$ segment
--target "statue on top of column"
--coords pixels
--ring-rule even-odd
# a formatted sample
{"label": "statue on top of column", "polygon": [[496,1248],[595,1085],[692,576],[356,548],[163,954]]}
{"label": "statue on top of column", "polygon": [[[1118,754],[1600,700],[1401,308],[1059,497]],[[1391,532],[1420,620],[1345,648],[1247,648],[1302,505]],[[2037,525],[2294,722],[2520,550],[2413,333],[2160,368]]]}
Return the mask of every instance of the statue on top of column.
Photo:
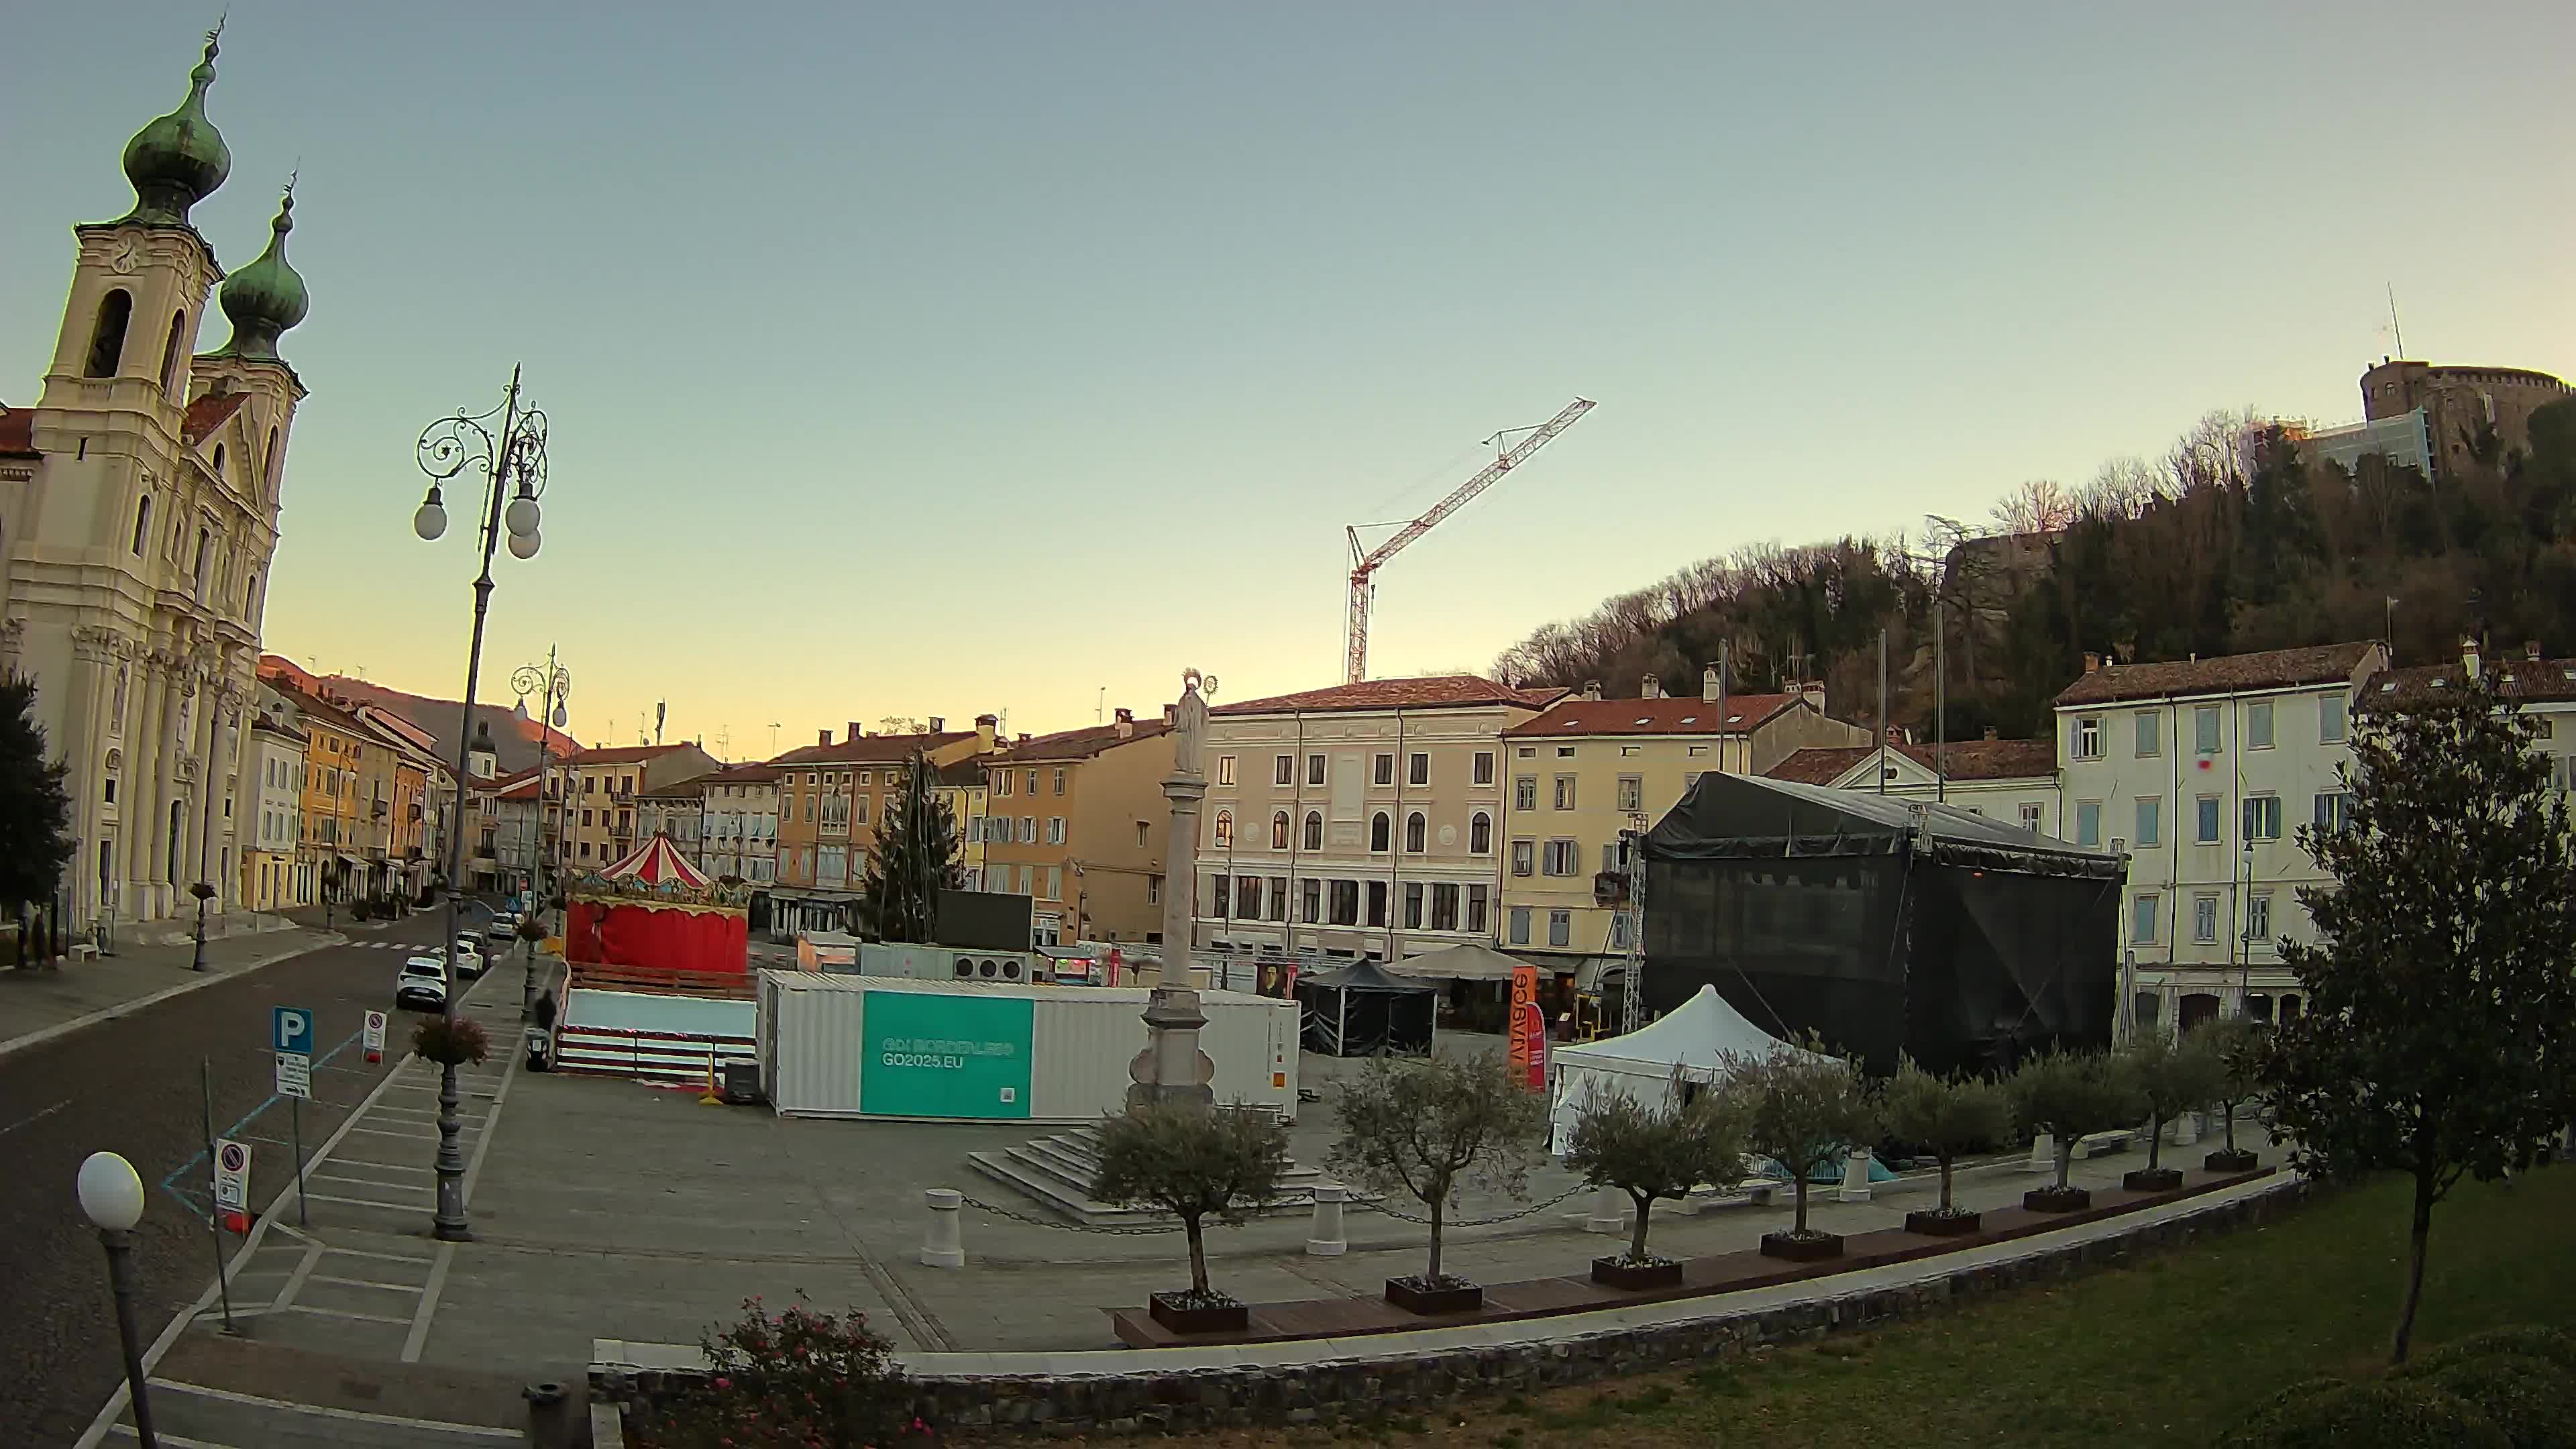
{"label": "statue on top of column", "polygon": [[1216,684],[1214,676],[1203,676],[1194,667],[1184,670],[1184,693],[1175,708],[1173,730],[1175,775],[1194,778],[1203,776],[1203,752],[1209,711],[1203,693],[1213,694]]}

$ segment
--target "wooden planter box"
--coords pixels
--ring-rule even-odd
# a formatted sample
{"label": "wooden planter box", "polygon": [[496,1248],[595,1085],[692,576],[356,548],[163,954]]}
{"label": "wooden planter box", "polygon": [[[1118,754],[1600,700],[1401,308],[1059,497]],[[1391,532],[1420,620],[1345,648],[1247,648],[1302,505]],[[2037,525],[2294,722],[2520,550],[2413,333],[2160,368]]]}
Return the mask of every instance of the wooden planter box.
{"label": "wooden planter box", "polygon": [[1192,1304],[1175,1301],[1188,1295],[1155,1292],[1149,1296],[1149,1313],[1153,1320],[1175,1333],[1192,1334],[1248,1331],[1248,1306],[1239,1302],[1216,1304]]}
{"label": "wooden planter box", "polygon": [[1909,1211],[1905,1220],[1905,1230],[1912,1233],[1935,1236],[1956,1236],[1973,1234],[1980,1230],[1981,1214],[1973,1211],[1946,1213],[1934,1211]]}
{"label": "wooden planter box", "polygon": [[2123,1174],[2122,1185],[2125,1190],[2140,1192],[2163,1192],[2178,1189],[2183,1183],[2183,1173],[2179,1168],[2159,1167],[2152,1169],[2136,1169]]}
{"label": "wooden planter box", "polygon": [[1627,1291],[1639,1291],[1680,1286],[1683,1281],[1683,1264],[1677,1260],[1657,1260],[1641,1264],[1630,1263],[1619,1257],[1605,1256],[1591,1260],[1590,1280],[1602,1285]]}
{"label": "wooden planter box", "polygon": [[1840,1235],[1825,1234],[1804,1238],[1794,1237],[1785,1232],[1765,1233],[1760,1240],[1759,1251],[1764,1255],[1792,1262],[1814,1262],[1840,1257],[1843,1253],[1843,1240]]}
{"label": "wooden planter box", "polygon": [[1480,1309],[1483,1304],[1483,1291],[1480,1285],[1469,1283],[1453,1283],[1438,1287],[1426,1288],[1409,1278],[1390,1278],[1384,1282],[1384,1300],[1390,1304],[1418,1316],[1470,1312]]}
{"label": "wooden planter box", "polygon": [[2035,1189],[2025,1193],[2023,1203],[2024,1210],[2039,1213],[2068,1213],[2087,1210],[2091,1205],[2089,1190],[2070,1186],[2064,1189],[2050,1188]]}
{"label": "wooden planter box", "polygon": [[2211,1152],[2204,1159],[2204,1170],[2222,1173],[2235,1173],[2253,1171],[2259,1164],[2259,1159],[2252,1151],[2240,1148],[2233,1151],[2223,1149]]}

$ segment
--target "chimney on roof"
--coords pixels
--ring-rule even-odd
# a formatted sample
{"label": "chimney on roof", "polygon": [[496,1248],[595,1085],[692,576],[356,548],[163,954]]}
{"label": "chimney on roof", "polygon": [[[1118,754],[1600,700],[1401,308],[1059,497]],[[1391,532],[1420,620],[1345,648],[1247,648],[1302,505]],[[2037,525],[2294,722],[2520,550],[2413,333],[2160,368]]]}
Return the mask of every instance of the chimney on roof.
{"label": "chimney on roof", "polygon": [[1017,743],[1021,744],[1025,744],[1029,742],[1031,737],[1028,733],[1022,732],[1017,737]]}
{"label": "chimney on roof", "polygon": [[1134,731],[1133,710],[1126,708],[1117,708],[1114,715],[1114,727],[1117,737],[1121,739],[1132,738]]}
{"label": "chimney on roof", "polygon": [[2083,666],[2085,674],[2090,675],[2098,672],[2102,664],[2101,654],[2089,651],[2083,654]]}
{"label": "chimney on roof", "polygon": [[995,747],[995,738],[998,725],[998,716],[987,713],[978,715],[975,720],[975,727],[978,740],[978,753],[989,752]]}
{"label": "chimney on roof", "polygon": [[1807,681],[1798,684],[1792,692],[1802,698],[1820,713],[1824,713],[1826,708],[1826,695],[1825,686],[1822,681]]}
{"label": "chimney on roof", "polygon": [[1641,683],[1641,699],[1658,699],[1666,697],[1658,676],[1650,673],[1643,676]]}
{"label": "chimney on roof", "polygon": [[1999,737],[1997,727],[1990,725],[1984,728],[1982,738],[1987,741],[1995,741]]}
{"label": "chimney on roof", "polygon": [[1163,708],[1163,723],[1167,726],[1173,725],[1176,721],[1176,704],[1165,704]]}
{"label": "chimney on roof", "polygon": [[2479,678],[2481,662],[2478,642],[2473,636],[2463,636],[2461,643],[2461,656],[2465,678],[2473,681]]}
{"label": "chimney on roof", "polygon": [[1704,668],[1703,675],[1702,698],[1704,702],[1717,702],[1723,693],[1721,675],[1718,665],[1712,664]]}
{"label": "chimney on roof", "polygon": [[830,746],[832,742],[832,731],[827,728],[823,728],[818,731],[818,745],[826,747]]}
{"label": "chimney on roof", "polygon": [[1602,685],[1599,679],[1585,680],[1581,697],[1587,701],[1599,701],[1602,697]]}
{"label": "chimney on roof", "polygon": [[854,742],[866,737],[867,732],[864,731],[860,723],[856,721],[849,721],[846,725],[846,732],[845,739]]}
{"label": "chimney on roof", "polygon": [[946,717],[933,716],[927,720],[929,733],[945,733]]}
{"label": "chimney on roof", "polygon": [[2535,663],[2541,662],[2543,658],[2540,642],[2536,640],[2525,640],[2526,660]]}

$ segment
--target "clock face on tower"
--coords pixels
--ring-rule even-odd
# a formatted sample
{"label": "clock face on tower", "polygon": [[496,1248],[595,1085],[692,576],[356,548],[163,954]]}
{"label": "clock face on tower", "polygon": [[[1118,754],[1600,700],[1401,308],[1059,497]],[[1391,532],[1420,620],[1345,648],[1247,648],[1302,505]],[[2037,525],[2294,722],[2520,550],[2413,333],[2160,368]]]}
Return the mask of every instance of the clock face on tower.
{"label": "clock face on tower", "polygon": [[139,243],[133,234],[127,233],[119,238],[110,258],[110,268],[119,275],[130,275],[138,268],[140,255]]}

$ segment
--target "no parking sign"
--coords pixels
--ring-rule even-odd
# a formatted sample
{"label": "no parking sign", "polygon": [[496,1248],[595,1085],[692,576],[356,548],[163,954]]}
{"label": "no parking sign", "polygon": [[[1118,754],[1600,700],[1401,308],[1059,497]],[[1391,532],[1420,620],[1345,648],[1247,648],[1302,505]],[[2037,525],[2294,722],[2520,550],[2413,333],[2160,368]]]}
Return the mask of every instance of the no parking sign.
{"label": "no parking sign", "polygon": [[381,1063],[387,1028],[387,1014],[380,1010],[370,1010],[365,1013],[363,1045],[366,1061],[370,1063]]}
{"label": "no parking sign", "polygon": [[246,1212],[251,1149],[248,1144],[223,1138],[215,1144],[214,1200],[219,1213],[234,1214]]}

